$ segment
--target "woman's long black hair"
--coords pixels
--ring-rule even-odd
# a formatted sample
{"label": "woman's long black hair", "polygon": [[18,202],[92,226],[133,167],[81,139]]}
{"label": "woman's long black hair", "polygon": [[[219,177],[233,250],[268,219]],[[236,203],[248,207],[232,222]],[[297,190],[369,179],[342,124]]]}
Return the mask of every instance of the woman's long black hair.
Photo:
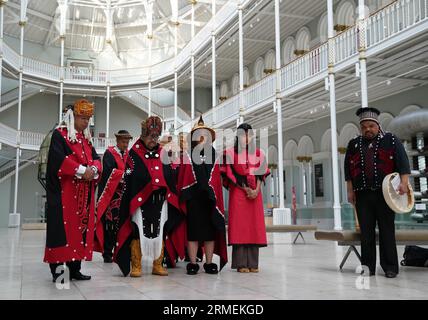
{"label": "woman's long black hair", "polygon": [[[243,130],[247,135],[249,132],[252,137],[255,134],[252,132],[252,128],[250,124],[246,123],[243,123],[238,126],[236,136],[235,138],[234,149],[235,152],[238,153],[239,147],[239,136],[243,134]],[[254,138],[246,147],[248,153],[254,153],[256,148],[256,142]]]}

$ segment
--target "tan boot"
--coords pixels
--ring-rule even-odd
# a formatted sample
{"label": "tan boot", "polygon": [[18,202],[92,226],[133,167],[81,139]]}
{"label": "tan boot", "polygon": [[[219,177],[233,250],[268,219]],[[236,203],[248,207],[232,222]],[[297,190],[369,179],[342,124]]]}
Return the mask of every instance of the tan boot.
{"label": "tan boot", "polygon": [[131,271],[130,276],[133,277],[141,277],[142,273],[142,267],[141,263],[142,257],[141,248],[139,239],[138,239],[130,241],[132,242],[130,246],[131,250]]}
{"label": "tan boot", "polygon": [[164,243],[162,243],[162,247],[160,256],[156,259],[153,262],[152,274],[155,275],[164,276],[168,276],[168,273],[167,269],[163,267],[164,249]]}

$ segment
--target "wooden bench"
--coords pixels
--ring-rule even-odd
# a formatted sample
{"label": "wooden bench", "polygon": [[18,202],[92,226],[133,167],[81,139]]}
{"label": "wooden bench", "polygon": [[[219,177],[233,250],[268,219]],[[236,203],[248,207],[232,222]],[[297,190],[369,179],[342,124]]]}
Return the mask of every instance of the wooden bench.
{"label": "wooden bench", "polygon": [[312,231],[316,231],[317,230],[317,226],[313,225],[267,225],[266,228],[266,232],[297,232],[297,234],[295,238],[294,239],[293,244],[295,244],[299,236],[300,236],[305,244],[305,240],[303,236],[302,232]]}
{"label": "wooden bench", "polygon": [[[339,246],[348,246],[348,249],[339,267],[341,271],[348,258],[352,251],[354,252],[361,263],[361,258],[360,254],[355,246],[362,244],[361,243],[360,233],[355,231],[349,230],[344,231],[315,231],[315,239],[319,240],[336,241]],[[396,230],[396,245],[428,245],[428,230]],[[378,232],[376,235],[376,241],[378,245]]]}

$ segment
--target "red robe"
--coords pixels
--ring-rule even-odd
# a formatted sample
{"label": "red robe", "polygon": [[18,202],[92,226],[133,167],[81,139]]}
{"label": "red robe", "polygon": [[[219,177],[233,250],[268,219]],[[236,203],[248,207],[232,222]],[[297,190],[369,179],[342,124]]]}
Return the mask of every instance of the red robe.
{"label": "red robe", "polygon": [[[220,170],[220,159],[216,158],[216,154],[214,148],[212,148],[212,157],[215,161],[212,167],[208,183],[209,199],[213,206],[212,215],[213,213],[212,221],[214,222],[214,226],[216,230],[214,242],[215,242],[214,253],[220,257],[220,270],[226,265],[228,260],[227,255],[227,250],[225,225],[224,208],[222,186]],[[190,199],[194,196],[194,188],[197,188],[196,184],[193,184],[192,187],[183,189],[180,196],[183,206],[183,213],[187,211],[185,207],[186,201]],[[186,158],[190,161],[190,155]],[[197,177],[193,171],[193,176]]]}
{"label": "red robe", "polygon": [[229,245],[248,244],[252,244],[266,247],[267,243],[264,216],[263,200],[261,192],[252,200],[247,198],[245,190],[241,187],[245,185],[255,190],[257,183],[257,179],[264,180],[270,173],[263,152],[257,148],[254,153],[247,154],[244,149],[240,154],[236,153],[234,147],[225,151],[223,164],[221,169],[222,173],[224,186],[229,190],[229,200],[228,237]]}
{"label": "red robe", "polygon": [[133,146],[129,153],[127,160],[125,171],[125,190],[122,198],[120,212],[120,222],[116,245],[113,259],[119,266],[123,274],[126,276],[130,273],[130,243],[132,239],[132,217],[136,211],[149,197],[155,189],[162,188],[166,188],[166,197],[168,204],[168,218],[164,225],[165,243],[167,250],[171,260],[175,260],[176,255],[184,258],[185,239],[183,226],[181,224],[184,218],[181,209],[179,198],[179,194],[181,190],[189,187],[194,183],[194,179],[190,173],[192,167],[188,164],[180,165],[179,184],[174,177],[174,170],[170,163],[167,159],[168,155],[160,146],[149,156],[149,151],[145,148],[141,138]]}
{"label": "red robe", "polygon": [[89,182],[78,179],[75,175],[80,165],[97,167],[99,177],[102,169],[100,159],[90,142],[80,133],[76,134],[77,142],[73,143],[67,138],[67,128],[59,128],[53,132],[48,156],[47,171],[47,232],[44,262],[51,263],[60,263],[78,260],[92,260],[95,214],[95,189],[98,179]]}
{"label": "red robe", "polygon": [[[102,253],[104,252],[104,229],[102,219],[107,210],[112,204],[112,200],[118,187],[122,180],[124,175],[125,170],[125,166],[128,155],[128,151],[124,152],[123,159],[120,154],[116,151],[115,147],[109,147],[106,152],[111,154],[115,161],[115,168],[112,169],[106,181],[102,181],[103,183],[100,182],[99,191],[100,196],[97,203],[96,208],[96,225],[95,232],[94,251]],[[120,206],[120,198],[119,203],[115,205]]]}

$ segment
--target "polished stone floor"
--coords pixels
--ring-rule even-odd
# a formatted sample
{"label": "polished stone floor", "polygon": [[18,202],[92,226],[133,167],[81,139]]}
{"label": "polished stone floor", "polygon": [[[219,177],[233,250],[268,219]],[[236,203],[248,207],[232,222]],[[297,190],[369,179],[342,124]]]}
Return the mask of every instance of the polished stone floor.
{"label": "polished stone floor", "polygon": [[[358,262],[352,255],[342,272],[338,271],[338,266],[346,250],[332,242],[320,242],[315,240],[312,233],[305,234],[306,244],[291,245],[293,234],[269,233],[269,247],[261,249],[260,262],[260,274],[242,274],[230,269],[229,263],[219,275],[209,275],[202,272],[195,276],[185,275],[185,263],[181,261],[176,269],[170,269],[168,277],[151,276],[151,261],[143,261],[143,278],[123,278],[115,264],[104,264],[99,254],[95,254],[94,261],[85,263],[82,271],[93,276],[91,281],[78,282],[73,281],[69,289],[58,290],[52,282],[48,266],[41,262],[44,248],[45,231],[9,229],[0,229],[0,299],[166,299],[236,299],[243,300],[258,299],[424,299],[428,299],[428,268],[401,267],[400,275],[395,279],[386,279],[379,268],[377,277],[371,277],[369,282],[362,283],[355,272]],[[399,247],[399,255],[402,256],[403,247]]]}

